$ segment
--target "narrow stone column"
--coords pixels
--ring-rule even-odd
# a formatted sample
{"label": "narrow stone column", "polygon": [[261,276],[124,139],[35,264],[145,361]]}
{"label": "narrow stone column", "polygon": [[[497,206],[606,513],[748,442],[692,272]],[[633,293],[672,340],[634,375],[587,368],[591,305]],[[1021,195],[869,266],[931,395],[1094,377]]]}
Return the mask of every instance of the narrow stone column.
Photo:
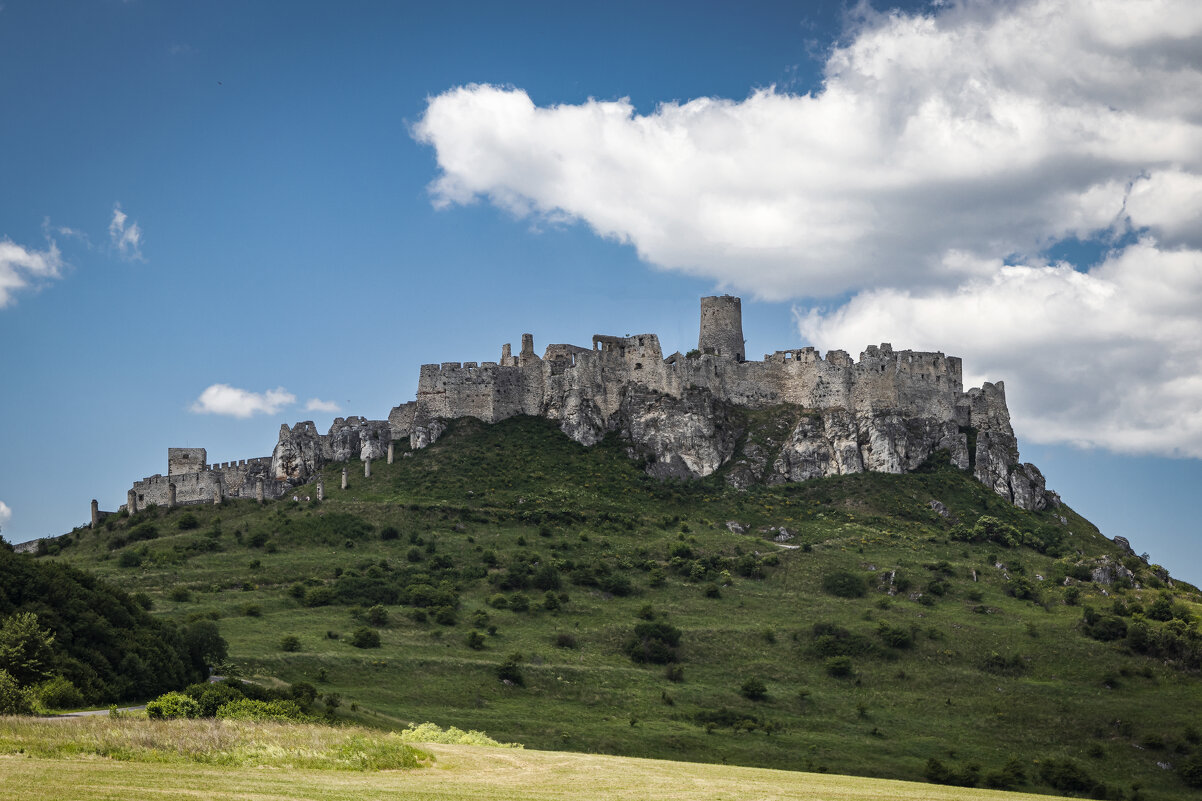
{"label": "narrow stone column", "polygon": [[324,500],[324,481],[322,476],[318,475],[316,483],[316,496],[318,501],[320,502]]}
{"label": "narrow stone column", "polygon": [[256,501],[261,504],[265,502],[265,487],[263,477],[258,477],[256,484]]}
{"label": "narrow stone column", "polygon": [[220,479],[218,479],[215,485],[213,496],[213,505],[220,505],[223,498],[223,488]]}
{"label": "narrow stone column", "polygon": [[342,470],[342,475],[341,488],[345,491],[348,487],[348,472],[346,466]]}
{"label": "narrow stone column", "polygon": [[364,473],[366,479],[371,477],[371,458],[364,460]]}
{"label": "narrow stone column", "polygon": [[98,528],[99,524],[99,514],[98,501],[94,498],[91,502],[91,528],[94,530]]}
{"label": "narrow stone column", "polygon": [[391,440],[388,445],[387,454],[387,464],[393,464],[394,460],[394,444]]}
{"label": "narrow stone column", "polygon": [[168,488],[168,495],[167,506],[169,510],[175,508],[177,501],[177,489],[175,483],[169,483]]}
{"label": "narrow stone column", "polygon": [[130,515],[137,513],[137,496],[135,491],[131,489],[127,493],[127,509]]}

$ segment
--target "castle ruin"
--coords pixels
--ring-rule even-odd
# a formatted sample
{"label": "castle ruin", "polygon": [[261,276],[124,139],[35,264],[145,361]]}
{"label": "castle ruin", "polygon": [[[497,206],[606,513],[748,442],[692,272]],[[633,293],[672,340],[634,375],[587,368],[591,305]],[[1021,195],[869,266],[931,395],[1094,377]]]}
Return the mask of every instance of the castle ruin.
{"label": "castle ruin", "polygon": [[[391,458],[393,441],[406,440],[414,450],[435,443],[451,419],[474,417],[491,424],[521,414],[555,420],[566,435],[588,446],[616,431],[653,476],[696,479],[726,468],[726,479],[737,487],[867,471],[898,473],[913,470],[938,451],[1018,507],[1037,510],[1059,502],[1034,465],[1020,463],[1001,381],[964,391],[961,360],[938,352],[896,351],[887,343],[866,348],[856,360],[840,349],[822,355],[811,347],[774,351],[759,361],[746,360],[740,298],[725,295],[702,298],[697,350],[664,356],[657,334],[623,336],[594,335],[590,347],[554,343],[537,356],[532,334],[522,334],[520,353],[514,355],[510,344],[502,344],[499,360],[421,365],[416,399],[393,407],[387,421],[353,417],[336,419],[327,434],[319,434],[311,421],[282,426],[272,457],[207,466],[203,449],[169,449],[168,472],[136,482],[129,497],[138,504],[166,503],[168,486],[174,486],[174,503],[200,503],[224,497],[278,496],[308,479],[326,463]],[[768,448],[750,443],[740,410],[769,410],[787,427],[788,435]]]}

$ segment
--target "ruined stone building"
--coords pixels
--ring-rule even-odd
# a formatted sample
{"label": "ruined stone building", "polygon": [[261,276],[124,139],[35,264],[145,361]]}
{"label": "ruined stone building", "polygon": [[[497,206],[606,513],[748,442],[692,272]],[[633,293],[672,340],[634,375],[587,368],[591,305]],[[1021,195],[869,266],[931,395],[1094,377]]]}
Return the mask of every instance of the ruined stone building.
{"label": "ruined stone building", "polygon": [[[272,457],[206,467],[203,450],[170,449],[168,477],[154,476],[133,485],[139,503],[164,503],[165,482],[175,484],[175,502],[202,502],[207,497],[250,497],[260,491],[274,498],[307,479],[325,463],[391,457],[393,441],[404,440],[415,450],[435,442],[451,419],[473,417],[491,423],[521,414],[555,420],[566,435],[588,446],[612,432],[619,433],[653,476],[696,479],[726,468],[726,480],[739,487],[755,482],[775,483],[866,471],[897,473],[913,470],[938,451],[1018,507],[1038,510],[1058,501],[1035,466],[1020,462],[1001,381],[963,390],[961,359],[938,352],[896,351],[888,344],[867,347],[856,360],[840,349],[821,355],[811,347],[777,351],[755,362],[746,359],[739,297],[702,297],[697,350],[664,356],[657,335],[594,336],[590,347],[554,343],[537,356],[532,335],[523,333],[519,354],[503,344],[498,361],[429,364],[421,366],[416,399],[393,408],[386,421],[339,417],[326,435],[319,434],[311,421],[283,427]],[[740,410],[770,410],[786,425],[787,434],[768,447],[749,444]]]}

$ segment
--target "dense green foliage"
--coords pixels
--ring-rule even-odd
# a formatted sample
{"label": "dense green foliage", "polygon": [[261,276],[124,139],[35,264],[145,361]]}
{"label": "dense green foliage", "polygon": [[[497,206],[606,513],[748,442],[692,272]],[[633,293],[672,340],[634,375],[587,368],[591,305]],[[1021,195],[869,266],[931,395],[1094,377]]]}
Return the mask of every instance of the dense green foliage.
{"label": "dense green foliage", "polygon": [[[183,626],[219,621],[233,667],[262,687],[312,685],[325,713],[389,728],[429,719],[537,747],[830,771],[1068,793],[1077,767],[1095,794],[1179,797],[1202,748],[1191,733],[1198,696],[1198,591],[1117,547],[1067,507],[1034,514],[1015,509],[970,477],[934,459],[917,474],[861,474],[736,492],[719,475],[697,482],[660,482],[643,475],[615,439],[584,449],[543,420],[516,419],[492,427],[459,420],[435,446],[380,465],[319,503],[237,501],[107,520],[101,531],[70,534],[48,549],[145,594],[156,616]],[[377,634],[379,648],[355,648],[358,628]],[[213,714],[232,699],[215,697],[195,699]],[[1118,567],[1111,584],[1095,583],[1094,570]],[[338,487],[340,464],[326,471],[325,487]],[[196,517],[196,529],[178,527],[184,513]],[[137,566],[122,566],[122,552],[138,554]],[[746,419],[754,432],[771,414]],[[282,650],[284,634],[295,637],[296,650]]]}
{"label": "dense green foliage", "polygon": [[[89,574],[59,562],[39,560],[0,547],[0,668],[51,709],[71,701],[99,703],[153,696],[207,675],[207,665],[224,655],[225,644],[212,621],[175,623],[153,617],[125,592]],[[48,687],[37,684],[48,677],[53,683]]]}

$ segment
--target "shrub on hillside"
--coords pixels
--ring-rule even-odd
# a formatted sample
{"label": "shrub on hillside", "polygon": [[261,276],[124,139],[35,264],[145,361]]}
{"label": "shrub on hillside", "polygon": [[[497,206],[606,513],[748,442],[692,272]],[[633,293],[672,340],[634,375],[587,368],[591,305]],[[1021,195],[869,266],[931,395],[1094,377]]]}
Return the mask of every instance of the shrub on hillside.
{"label": "shrub on hillside", "polygon": [[913,632],[907,628],[891,626],[883,622],[878,626],[878,635],[887,646],[894,648],[903,649],[912,647],[914,640]]}
{"label": "shrub on hillside", "polygon": [[1183,781],[1189,786],[1195,788],[1202,788],[1202,753],[1196,753],[1179,764],[1178,772]]}
{"label": "shrub on hillside", "polygon": [[1097,782],[1084,770],[1075,763],[1069,760],[1060,760],[1050,759],[1042,763],[1040,771],[1040,777],[1044,782],[1062,793],[1071,794],[1089,795],[1096,798],[1106,798],[1108,794],[1104,785]]}
{"label": "shrub on hillside", "polygon": [[286,635],[281,640],[280,645],[280,649],[286,652],[295,652],[300,650],[300,642],[298,637],[294,635]]}
{"label": "shrub on hillside", "polygon": [[196,718],[201,716],[201,708],[197,702],[186,694],[179,692],[168,692],[149,702],[146,707],[147,715],[152,719],[163,719]]}
{"label": "shrub on hillside", "polygon": [[373,629],[366,627],[358,627],[352,634],[349,641],[352,646],[363,649],[372,648],[379,648],[381,644],[379,632]]}
{"label": "shrub on hillside", "polygon": [[303,599],[304,606],[315,607],[329,605],[333,603],[335,598],[333,590],[330,587],[324,586],[310,587],[305,591]]}
{"label": "shrub on hillside", "polygon": [[851,659],[846,656],[833,656],[825,660],[825,669],[828,675],[837,678],[845,678],[851,676],[853,671],[853,664]]}
{"label": "shrub on hillside", "polygon": [[929,782],[947,785],[970,787],[975,787],[979,780],[980,766],[970,764],[961,771],[957,771],[945,765],[936,758],[932,757],[927,761],[924,772],[924,776]]}
{"label": "shrub on hillside", "polygon": [[0,669],[0,715],[25,715],[32,714],[32,706],[28,693],[19,686],[17,682],[6,670]]}
{"label": "shrub on hillside", "polygon": [[466,732],[453,726],[444,730],[436,724],[427,722],[419,725],[413,724],[399,734],[402,741],[407,742],[456,744],[521,749],[523,745],[516,743],[505,743],[499,742],[482,732],[473,730]]}
{"label": "shrub on hillside", "polygon": [[48,710],[69,709],[83,706],[85,700],[82,694],[74,684],[63,676],[59,675],[50,678],[35,687],[32,694],[41,707]]}
{"label": "shrub on hillside", "polygon": [[288,722],[306,722],[310,719],[296,702],[291,700],[283,700],[261,701],[244,698],[226,703],[216,710],[217,719]]}
{"label": "shrub on hillside", "polygon": [[187,695],[197,702],[200,710],[199,717],[214,717],[220,707],[230,702],[239,700],[246,697],[240,688],[222,682],[216,683],[205,683],[192,684],[183,690]]}
{"label": "shrub on hillside", "polygon": [[634,662],[664,664],[678,661],[678,649],[682,634],[679,629],[664,621],[647,621],[637,624],[631,636],[627,639],[623,650]]}
{"label": "shrub on hillside", "polygon": [[740,694],[749,700],[758,701],[767,698],[767,686],[761,679],[753,677],[744,681],[740,688]]}
{"label": "shrub on hillside", "polygon": [[498,679],[518,686],[524,686],[524,676],[521,669],[520,663],[523,658],[522,654],[514,652],[506,660],[496,667],[495,671]]}
{"label": "shrub on hillside", "polygon": [[867,590],[867,583],[863,576],[848,570],[837,570],[825,575],[822,580],[822,589],[829,594],[844,598],[853,598],[865,596]]}
{"label": "shrub on hillside", "polygon": [[199,527],[199,521],[195,515],[190,512],[186,512],[180,517],[177,524],[178,529],[182,531],[191,530],[195,529]]}

